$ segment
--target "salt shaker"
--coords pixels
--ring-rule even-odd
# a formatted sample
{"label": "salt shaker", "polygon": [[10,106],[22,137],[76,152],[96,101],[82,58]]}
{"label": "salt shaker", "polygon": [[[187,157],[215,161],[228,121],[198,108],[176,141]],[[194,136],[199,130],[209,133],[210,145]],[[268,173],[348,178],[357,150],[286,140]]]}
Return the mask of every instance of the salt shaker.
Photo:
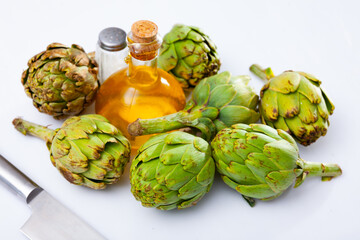
{"label": "salt shaker", "polygon": [[98,64],[99,70],[98,77],[101,84],[111,75],[115,72],[127,66],[124,60],[128,55],[128,50],[126,40],[126,35],[125,31],[119,28],[114,27],[110,27],[102,30],[99,34],[95,55],[95,59]]}

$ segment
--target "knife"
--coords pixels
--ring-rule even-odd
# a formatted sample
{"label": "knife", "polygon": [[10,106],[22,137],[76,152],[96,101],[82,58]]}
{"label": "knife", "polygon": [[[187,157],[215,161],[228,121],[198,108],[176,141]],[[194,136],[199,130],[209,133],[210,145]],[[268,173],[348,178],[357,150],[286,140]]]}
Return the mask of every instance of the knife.
{"label": "knife", "polygon": [[91,240],[104,240],[106,239],[102,236],[90,226],[54,198],[25,175],[9,162],[0,154],[0,182],[2,182],[11,189],[28,204],[32,211],[32,215],[20,229],[30,240],[78,240],[82,239]]}

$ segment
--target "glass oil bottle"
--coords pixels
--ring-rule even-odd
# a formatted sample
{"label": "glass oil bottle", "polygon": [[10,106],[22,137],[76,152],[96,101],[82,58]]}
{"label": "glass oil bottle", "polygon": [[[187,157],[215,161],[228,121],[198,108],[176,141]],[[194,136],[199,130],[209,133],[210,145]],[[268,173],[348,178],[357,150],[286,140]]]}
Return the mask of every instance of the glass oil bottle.
{"label": "glass oil bottle", "polygon": [[133,152],[139,148],[150,136],[146,136],[134,137],[128,134],[127,129],[128,124],[139,118],[145,119],[159,117],[176,112],[184,108],[185,104],[185,98],[184,93],[180,85],[174,77],[161,69],[157,68],[157,59],[158,51],[161,45],[161,39],[157,32],[157,25],[152,22],[143,20],[134,23],[127,37],[127,41],[129,50],[129,55],[125,60],[128,65],[127,68],[118,71],[111,75],[101,86],[97,94],[95,108],[96,113],[104,116],[114,125],[119,128],[122,132],[131,142]]}

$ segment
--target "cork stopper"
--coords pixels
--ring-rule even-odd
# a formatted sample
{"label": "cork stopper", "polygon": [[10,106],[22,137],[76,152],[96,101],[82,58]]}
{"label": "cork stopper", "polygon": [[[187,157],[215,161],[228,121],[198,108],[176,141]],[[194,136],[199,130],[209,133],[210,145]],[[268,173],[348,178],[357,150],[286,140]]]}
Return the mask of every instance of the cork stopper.
{"label": "cork stopper", "polygon": [[146,20],[141,20],[134,23],[131,28],[132,35],[132,39],[134,42],[141,43],[149,43],[155,40],[158,32],[158,28],[156,24],[150,21]]}
{"label": "cork stopper", "polygon": [[158,53],[158,49],[160,48],[161,44],[161,39],[158,35],[158,28],[156,24],[150,21],[146,20],[141,20],[134,23],[131,28],[131,32],[128,35],[128,44],[131,55],[135,58],[139,60],[150,60],[156,57]]}

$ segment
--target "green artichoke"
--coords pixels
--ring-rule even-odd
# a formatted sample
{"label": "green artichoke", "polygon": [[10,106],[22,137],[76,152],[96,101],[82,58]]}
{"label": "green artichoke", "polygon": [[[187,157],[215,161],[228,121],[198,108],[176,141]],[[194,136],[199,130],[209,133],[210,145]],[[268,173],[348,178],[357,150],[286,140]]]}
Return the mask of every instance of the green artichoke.
{"label": "green artichoke", "polygon": [[95,189],[101,189],[105,188],[107,184],[112,184],[118,181],[122,174],[130,156],[130,146],[129,142],[121,133],[117,128],[110,124],[108,120],[100,115],[92,114],[76,117],[71,117],[64,122],[61,128],[54,130],[35,124],[26,121],[18,118],[14,119],[13,123],[16,129],[25,135],[28,133],[38,137],[46,141],[50,154],[50,158],[53,164],[67,180],[71,183],[84,186]]}
{"label": "green artichoke", "polygon": [[57,43],[53,43],[48,46],[46,50],[36,55],[28,61],[28,68],[23,72],[21,81],[24,86],[26,94],[33,99],[33,104],[39,111],[53,116],[58,119],[66,116],[79,114],[85,107],[91,104],[99,85],[97,79],[97,66],[95,61],[89,57],[81,47],[75,44],[70,47]]}
{"label": "green artichoke", "polygon": [[191,99],[187,103],[184,110],[162,117],[151,119],[139,119],[132,123],[128,127],[128,132],[134,136],[144,135],[164,132],[186,127],[191,127],[201,131],[203,138],[209,141],[214,137],[219,130],[237,123],[250,123],[257,122],[259,118],[259,114],[257,111],[258,100],[259,98],[248,84],[250,78],[246,76],[231,77],[230,72],[224,72],[204,79],[195,87]]}
{"label": "green artichoke", "polygon": [[187,133],[177,131],[172,133],[160,134],[152,137],[138,150],[138,154],[132,162],[130,170],[130,176],[131,190],[137,200],[141,201],[143,206],[148,207],[155,207],[159,209],[166,210],[177,208],[182,209],[195,205],[210,189],[213,182],[215,170],[215,164],[211,156],[211,149],[209,144],[204,140]]}
{"label": "green artichoke", "polygon": [[158,59],[159,67],[173,75],[181,84],[185,88],[192,87],[198,84],[201,79],[216,74],[219,70],[221,64],[217,53],[215,44],[210,39],[207,35],[202,32],[199,28],[178,24],[173,27],[171,31],[164,36],[162,45],[160,49],[160,54]]}
{"label": "green artichoke", "polygon": [[216,163],[217,169],[225,183],[243,195],[250,205],[254,205],[254,199],[269,200],[276,198],[280,195],[295,182],[295,187],[297,187],[304,181],[307,176],[321,176],[323,180],[329,180],[334,177],[341,175],[341,170],[339,166],[335,164],[327,164],[303,161],[299,155],[299,151],[295,141],[291,136],[281,129],[276,130],[268,126],[261,124],[235,124],[230,128],[226,128],[219,132],[212,142],[213,156]]}
{"label": "green artichoke", "polygon": [[326,134],[329,124],[329,116],[334,112],[334,105],[321,87],[321,81],[308,73],[300,72],[287,71],[275,77],[270,68],[263,70],[257,65],[252,65],[249,69],[264,80],[270,79],[263,87],[261,91],[261,101],[260,108],[261,118],[263,123],[275,128],[284,130],[293,136],[302,145],[309,145],[317,140],[321,136]]}

